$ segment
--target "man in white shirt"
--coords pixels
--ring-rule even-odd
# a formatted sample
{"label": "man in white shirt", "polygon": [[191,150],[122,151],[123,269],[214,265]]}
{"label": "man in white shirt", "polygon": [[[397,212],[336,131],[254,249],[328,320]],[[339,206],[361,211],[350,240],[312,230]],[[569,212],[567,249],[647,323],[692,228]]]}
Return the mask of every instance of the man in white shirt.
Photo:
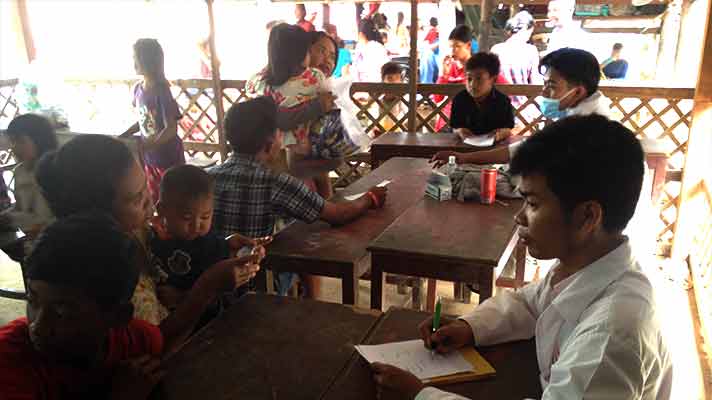
{"label": "man in white shirt", "polygon": [[[598,89],[601,74],[599,64],[594,55],[584,50],[569,48],[565,48],[556,51],[546,56],[541,60],[540,69],[545,79],[540,102],[540,108],[544,116],[552,120],[557,120],[568,116],[598,114],[608,117],[610,113],[610,100],[603,95]],[[522,143],[522,141],[507,146],[501,146],[492,150],[463,153],[448,151],[437,152],[432,159],[436,167],[448,162],[449,156],[454,155],[458,164],[504,164],[508,163]]]}
{"label": "man in white shirt", "polygon": [[[643,151],[634,134],[619,123],[598,115],[564,118],[548,126],[523,144],[511,161],[511,171],[522,178],[520,190],[525,200],[523,208],[515,217],[522,241],[535,258],[560,260],[544,278],[515,291],[502,291],[484,302],[471,313],[456,320],[445,321],[440,329],[432,333],[432,318],[426,320],[419,328],[426,346],[444,354],[465,346],[484,346],[535,337],[543,399],[614,399],[669,400],[672,379],[671,359],[661,335],[655,309],[652,287],[632,253],[628,239],[622,233],[635,210],[643,179]],[[392,366],[373,364],[377,384],[404,392],[417,400],[466,398],[423,385],[415,376]]]}
{"label": "man in white shirt", "polygon": [[568,47],[575,48],[581,48],[586,45],[587,36],[586,32],[582,30],[580,22],[574,21],[573,16],[575,9],[575,0],[553,0],[548,3],[548,9],[546,27],[553,28],[549,38],[546,53],[550,53],[559,49]]}

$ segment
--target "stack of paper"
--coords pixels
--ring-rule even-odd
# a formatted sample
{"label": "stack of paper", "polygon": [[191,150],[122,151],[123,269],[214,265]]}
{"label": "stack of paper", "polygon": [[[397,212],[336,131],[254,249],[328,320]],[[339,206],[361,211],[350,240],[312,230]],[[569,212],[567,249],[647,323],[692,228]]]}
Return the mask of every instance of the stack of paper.
{"label": "stack of paper", "polygon": [[434,354],[429,350],[425,348],[422,340],[410,340],[412,341],[397,342],[379,345],[359,345],[355,346],[358,352],[370,363],[378,362],[392,365],[410,372],[422,380],[466,372],[474,371],[473,365],[464,358],[460,352],[454,352],[447,355]]}
{"label": "stack of paper", "polygon": [[471,136],[466,138],[463,142],[469,145],[479,147],[490,147],[494,145],[495,139],[495,135],[477,135]]}

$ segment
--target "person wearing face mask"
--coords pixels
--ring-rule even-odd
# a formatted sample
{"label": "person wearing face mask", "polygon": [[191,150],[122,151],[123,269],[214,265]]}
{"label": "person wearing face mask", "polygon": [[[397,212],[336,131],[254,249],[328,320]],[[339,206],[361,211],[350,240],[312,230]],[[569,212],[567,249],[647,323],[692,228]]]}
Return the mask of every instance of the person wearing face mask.
{"label": "person wearing face mask", "polygon": [[[594,55],[584,50],[571,48],[564,48],[549,54],[543,58],[540,64],[540,70],[545,79],[541,97],[539,102],[542,113],[547,119],[556,120],[570,116],[597,114],[609,117],[610,100],[603,95],[598,89],[600,78],[600,66]],[[438,152],[431,160],[437,166],[447,163],[449,156],[454,155],[458,164],[488,164],[493,163],[504,164],[509,162],[524,141],[519,141],[506,147],[502,146],[492,150],[469,153],[460,153],[449,151]]]}

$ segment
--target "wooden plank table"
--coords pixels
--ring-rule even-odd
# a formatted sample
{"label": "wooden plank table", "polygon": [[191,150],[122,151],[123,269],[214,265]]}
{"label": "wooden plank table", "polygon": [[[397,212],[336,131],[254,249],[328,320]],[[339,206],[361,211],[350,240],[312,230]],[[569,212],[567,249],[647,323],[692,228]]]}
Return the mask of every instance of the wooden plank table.
{"label": "wooden plank table", "polygon": [[[522,200],[508,201],[507,207],[499,204],[483,205],[473,202],[464,203],[452,200],[441,202],[427,197],[402,215],[367,247],[371,254],[371,307],[381,310],[383,291],[383,278],[385,272],[456,282],[470,282],[479,284],[480,302],[492,296],[495,280],[495,269],[501,272],[517,244],[516,225],[514,217],[521,207]],[[435,290],[429,290],[428,306],[432,304]]]}
{"label": "wooden plank table", "polygon": [[450,132],[436,133],[408,133],[394,132],[381,135],[371,144],[371,164],[372,168],[376,168],[382,163],[393,157],[400,157],[431,158],[436,152],[443,151],[472,152],[477,151],[488,150],[500,146],[507,145],[523,138],[519,136],[512,136],[505,141],[494,146],[481,148],[464,144],[460,138],[455,134]]}
{"label": "wooden plank table", "polygon": [[363,341],[380,317],[382,313],[342,305],[258,294],[251,294],[244,297],[193,337],[176,355],[166,361],[167,373],[159,390],[159,398],[168,400],[223,399],[248,399],[252,400],[295,399],[313,400],[319,398],[338,374],[353,357],[355,345]]}
{"label": "wooden plank table", "polygon": [[[534,341],[529,340],[487,347],[481,347],[477,349],[492,365],[496,371],[496,376],[477,381],[448,385],[441,388],[474,399],[511,399],[540,398],[542,392],[539,379],[539,372]],[[321,400],[356,400],[376,398],[376,387],[368,363],[356,353],[351,362],[336,379]],[[412,310],[391,308],[381,319],[365,343],[370,344],[380,344],[420,338],[416,327],[430,314]],[[384,391],[381,400],[403,399],[394,393]]]}
{"label": "wooden plank table", "polygon": [[[385,206],[379,210],[373,210],[348,225],[333,227],[323,221],[312,224],[296,223],[277,235],[267,250],[267,257],[262,265],[274,271],[288,271],[340,278],[342,282],[342,303],[347,304],[357,304],[358,280],[370,267],[370,258],[366,249],[369,243],[406,210],[423,197],[427,180],[431,170],[426,160],[420,159],[394,158],[342,191],[339,196],[361,193],[387,179],[392,181],[388,186],[388,196]],[[259,286],[264,287],[264,282],[258,282]]]}

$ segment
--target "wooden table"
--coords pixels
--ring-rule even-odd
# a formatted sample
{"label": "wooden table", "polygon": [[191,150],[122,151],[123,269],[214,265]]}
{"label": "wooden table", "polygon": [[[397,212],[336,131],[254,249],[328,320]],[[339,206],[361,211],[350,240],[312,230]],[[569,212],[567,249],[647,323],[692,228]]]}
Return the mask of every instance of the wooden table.
{"label": "wooden table", "polygon": [[455,134],[450,132],[444,133],[397,133],[393,133],[383,134],[374,141],[371,146],[371,162],[372,168],[377,168],[380,164],[393,157],[403,157],[430,158],[436,153],[440,151],[446,151],[469,152],[488,150],[498,146],[507,145],[513,142],[521,140],[521,136],[513,136],[496,146],[480,148],[464,144],[460,138]]}
{"label": "wooden table", "polygon": [[[347,187],[340,195],[347,195],[361,193],[387,179],[392,181],[388,186],[388,197],[384,208],[370,211],[358,219],[344,226],[333,227],[324,222],[309,224],[298,222],[278,234],[267,250],[267,257],[262,265],[274,271],[288,271],[340,278],[342,282],[342,303],[347,304],[357,304],[358,280],[370,267],[370,258],[366,248],[370,242],[407,209],[419,201],[423,196],[431,169],[426,160],[420,159],[393,158],[367,176]],[[258,282],[258,286],[264,286],[263,282]]]}
{"label": "wooden table", "polygon": [[[497,204],[487,205],[471,202],[464,203],[452,200],[441,202],[427,197],[402,215],[367,247],[371,254],[371,307],[381,310],[383,291],[383,278],[385,272],[457,282],[470,282],[479,284],[480,302],[492,296],[495,280],[495,269],[501,271],[517,245],[516,225],[514,217],[521,207],[521,200],[508,201],[508,206]],[[434,297],[434,288],[429,290],[428,306],[432,304]]]}
{"label": "wooden table", "polygon": [[320,398],[331,383],[353,357],[354,345],[363,342],[382,313],[337,304],[255,294],[244,297],[193,337],[184,348],[166,362],[168,372],[159,391],[159,398],[171,400],[219,399],[248,399],[252,400],[295,399],[311,400]]}
{"label": "wooden table", "polygon": [[[474,399],[509,399],[540,398],[542,392],[539,379],[539,372],[534,341],[530,340],[488,347],[481,347],[477,350],[492,364],[496,371],[496,376],[477,381],[444,386],[443,389]],[[369,366],[365,360],[356,354],[340,376],[336,379],[322,400],[349,400],[376,399],[376,389]],[[419,338],[417,327],[429,314],[412,310],[392,308],[383,316],[365,342],[367,344],[378,344]],[[403,398],[384,391],[382,400]]]}

